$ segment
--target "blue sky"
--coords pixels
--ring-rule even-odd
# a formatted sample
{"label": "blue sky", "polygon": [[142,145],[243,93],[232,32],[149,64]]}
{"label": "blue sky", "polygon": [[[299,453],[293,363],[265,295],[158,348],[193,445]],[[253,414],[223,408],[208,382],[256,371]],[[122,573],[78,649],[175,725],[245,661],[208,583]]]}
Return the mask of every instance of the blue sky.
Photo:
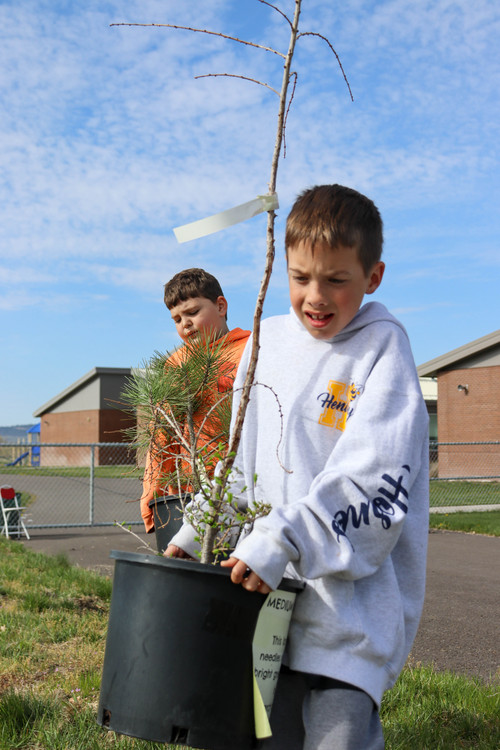
{"label": "blue sky", "polygon": [[[255,0],[113,0],[0,0],[0,350],[2,355],[0,425],[31,423],[33,411],[94,367],[134,367],[156,350],[171,349],[178,341],[162,298],[163,284],[180,269],[200,265],[219,277],[229,302],[229,325],[249,328],[264,261],[266,220],[265,214],[212,236],[178,245],[172,227],[224,210],[267,192],[279,100],[269,89],[236,78],[193,78],[198,75],[223,72],[254,77],[279,89],[283,65],[280,57],[216,37],[163,28],[111,26],[115,22],[166,23],[207,28],[286,51],[289,31],[281,15]],[[264,315],[279,314],[289,309],[283,253],[283,221],[297,193],[313,184],[339,182],[364,192],[375,201],[384,217],[386,276],[375,296],[404,322],[417,365],[499,328],[499,275],[500,11],[495,0],[352,0],[347,4],[323,0],[303,0],[301,30],[324,34],[339,54],[354,96],[352,102],[336,60],[324,40],[306,35],[299,40],[294,66],[299,78],[286,129],[286,158],[281,160],[278,182],[277,260]],[[294,0],[276,0],[283,13],[293,13]]]}

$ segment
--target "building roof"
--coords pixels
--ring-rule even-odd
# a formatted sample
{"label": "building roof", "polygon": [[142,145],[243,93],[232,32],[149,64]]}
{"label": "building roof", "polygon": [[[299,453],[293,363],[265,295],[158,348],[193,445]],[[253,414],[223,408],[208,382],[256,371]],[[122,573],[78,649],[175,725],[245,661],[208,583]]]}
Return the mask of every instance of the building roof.
{"label": "building roof", "polygon": [[485,353],[495,347],[500,345],[500,329],[493,332],[427,362],[417,367],[418,377],[436,377],[439,371],[453,367],[456,367],[473,357]]}
{"label": "building roof", "polygon": [[69,386],[33,412],[33,417],[40,417],[44,414],[53,410],[57,405],[66,400],[78,391],[87,385],[96,378],[108,375],[117,376],[129,376],[131,373],[131,368],[117,368],[95,367],[78,380]]}

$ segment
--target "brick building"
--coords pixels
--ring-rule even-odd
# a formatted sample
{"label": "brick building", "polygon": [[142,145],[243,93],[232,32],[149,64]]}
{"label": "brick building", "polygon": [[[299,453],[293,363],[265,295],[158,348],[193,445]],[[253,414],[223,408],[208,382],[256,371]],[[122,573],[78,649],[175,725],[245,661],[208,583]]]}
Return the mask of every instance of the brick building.
{"label": "brick building", "polygon": [[[436,378],[438,386],[437,413],[437,431],[439,444],[439,477],[500,477],[500,384],[500,329],[492,333],[421,365],[417,368],[419,376]],[[469,443],[469,445],[446,445],[446,443]],[[498,444],[479,445],[487,442]]]}
{"label": "brick building", "polygon": [[[135,418],[123,408],[120,397],[127,379],[131,374],[131,368],[108,368],[96,367],[34,412],[32,416],[40,418],[40,441],[42,445],[39,465],[45,466],[86,465],[90,460],[88,452],[77,451],[70,447],[43,447],[43,443],[116,443],[129,441],[123,430],[135,426]],[[136,457],[129,453],[128,449],[117,447],[100,447],[95,453],[95,464],[102,465],[113,463],[134,463]]]}

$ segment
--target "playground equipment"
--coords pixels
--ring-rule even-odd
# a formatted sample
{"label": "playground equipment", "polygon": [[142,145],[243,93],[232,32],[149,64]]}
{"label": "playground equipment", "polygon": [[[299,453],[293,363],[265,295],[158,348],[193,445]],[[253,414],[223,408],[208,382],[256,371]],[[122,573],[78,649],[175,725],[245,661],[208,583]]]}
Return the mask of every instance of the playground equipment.
{"label": "playground equipment", "polygon": [[26,451],[18,456],[16,459],[6,464],[8,466],[15,466],[19,464],[29,455],[29,451]]}
{"label": "playground equipment", "polygon": [[27,437],[17,440],[17,447],[13,447],[12,454],[12,460],[4,465],[11,467],[25,464],[34,467],[40,466],[40,424],[38,423],[26,431]]}

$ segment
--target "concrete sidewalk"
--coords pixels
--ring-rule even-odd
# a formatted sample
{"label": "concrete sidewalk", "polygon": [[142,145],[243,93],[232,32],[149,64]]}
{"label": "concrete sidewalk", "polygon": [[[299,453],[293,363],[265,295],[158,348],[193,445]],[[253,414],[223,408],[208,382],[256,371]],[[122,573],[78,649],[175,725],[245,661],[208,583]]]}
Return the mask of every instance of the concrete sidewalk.
{"label": "concrete sidewalk", "polygon": [[426,593],[423,612],[418,632],[411,654],[414,660],[423,664],[434,664],[439,671],[448,670],[471,677],[477,676],[486,681],[500,681],[500,644],[498,624],[498,616],[500,601],[499,572],[500,564],[500,538],[468,533],[437,530],[431,530],[429,538]]}
{"label": "concrete sidewalk", "polygon": [[436,513],[444,514],[448,513],[465,512],[475,512],[477,511],[482,512],[489,511],[500,510],[500,504],[482,504],[484,505],[461,506],[451,506],[431,507],[429,510],[431,514]]}
{"label": "concrete sidewalk", "polygon": [[21,542],[29,549],[51,555],[64,554],[71,564],[87,568],[104,575],[112,576],[115,562],[108,556],[112,549],[131,552],[156,553],[156,543],[155,534],[146,535],[142,524],[139,526],[131,526],[132,530],[136,536],[121,528],[113,526],[97,527],[86,527],[67,529],[28,529],[30,536],[30,540],[22,539]]}

